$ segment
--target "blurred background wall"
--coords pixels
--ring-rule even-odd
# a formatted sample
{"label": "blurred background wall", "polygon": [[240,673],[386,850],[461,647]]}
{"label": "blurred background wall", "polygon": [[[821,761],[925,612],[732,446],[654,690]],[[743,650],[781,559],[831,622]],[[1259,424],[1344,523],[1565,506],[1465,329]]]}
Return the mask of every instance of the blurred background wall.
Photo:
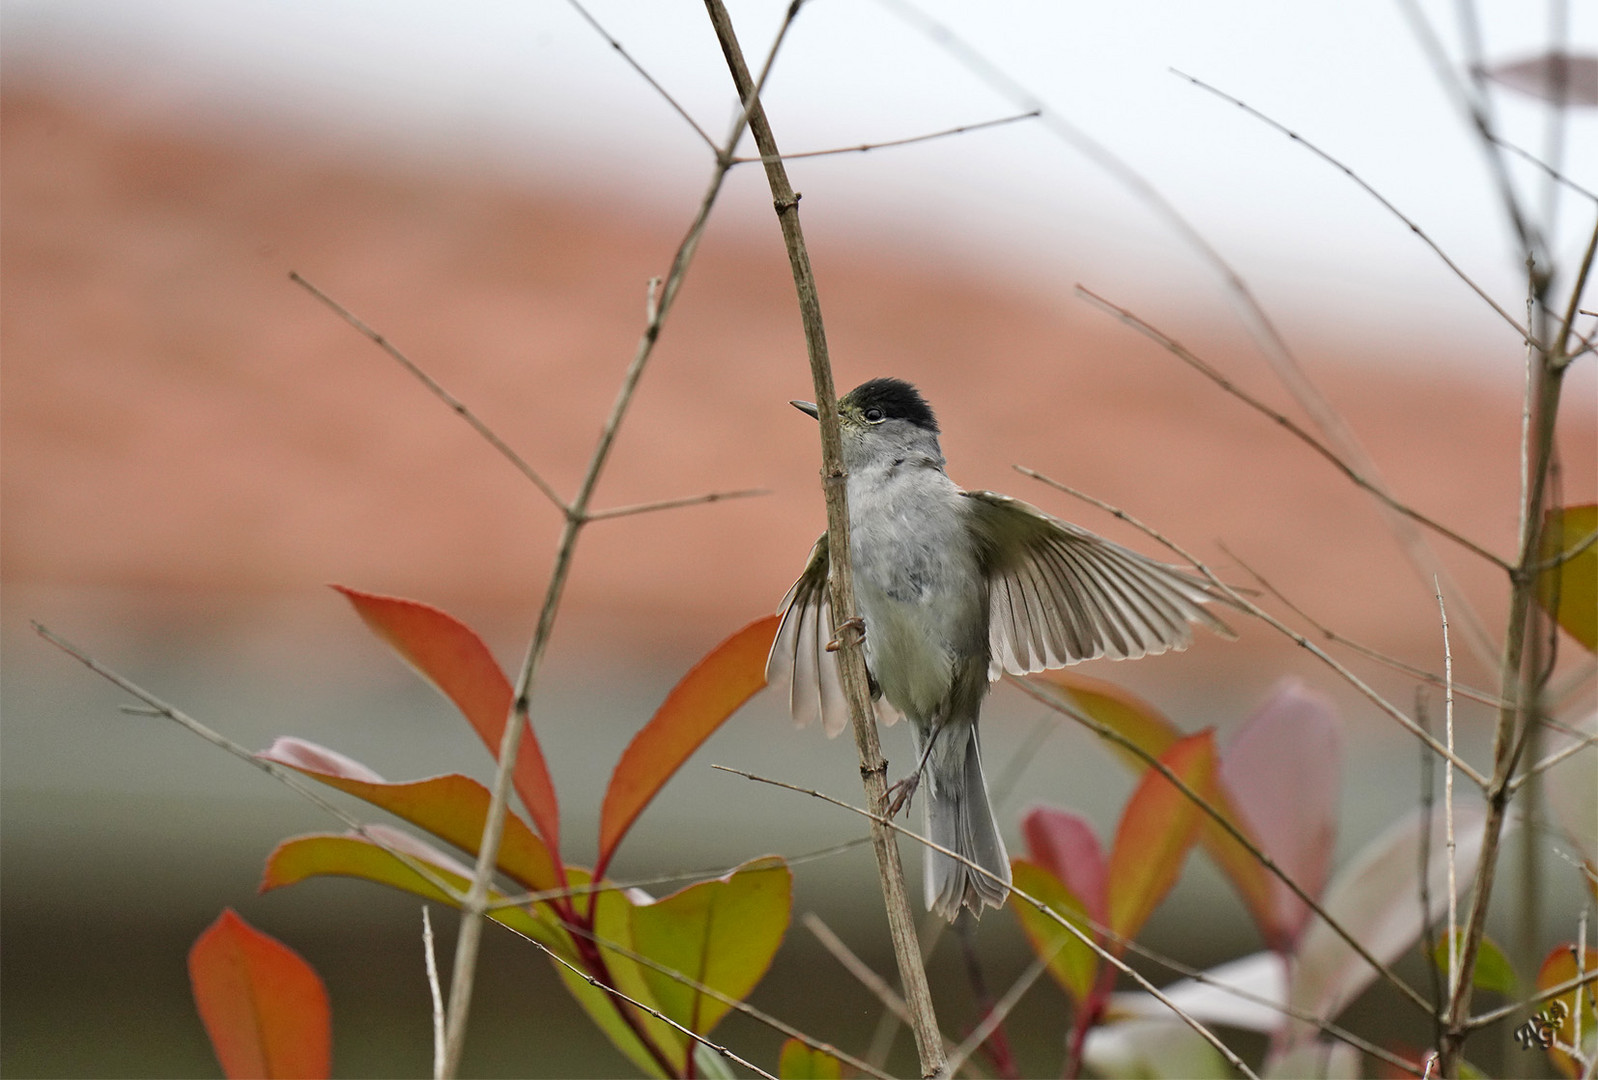
{"label": "blurred background wall", "polygon": [[[560,524],[540,495],[403,371],[287,279],[297,270],[386,335],[482,416],[562,491],[572,492],[643,324],[645,282],[664,271],[711,169],[708,149],[571,9],[553,5],[6,2],[3,9],[0,474],[4,1011],[0,1066],[13,1075],[170,1075],[215,1069],[188,1001],[183,952],[224,904],[305,951],[331,983],[341,1073],[423,1073],[428,1057],[415,905],[358,883],[318,882],[256,898],[260,862],[278,838],[332,825],[267,779],[170,726],[118,713],[119,694],[33,636],[34,619],[249,747],[294,733],[348,753],[395,780],[457,769],[487,778],[487,757],[447,706],[371,639],[327,581],[444,606],[479,629],[509,668],[529,636]],[[1271,402],[1294,413],[1210,269],[1104,171],[1033,122],[903,148],[794,162],[840,386],[891,373],[919,383],[940,415],[954,479],[1015,494],[1149,551],[1144,539],[1010,470],[1027,464],[1124,507],[1245,581],[1219,542],[1341,633],[1425,668],[1441,664],[1435,604],[1368,500],[1299,443],[1072,294],[1078,281],[1138,311]],[[1512,332],[1396,221],[1323,162],[1165,71],[1172,65],[1215,82],[1325,145],[1410,213],[1508,310],[1521,308],[1519,273],[1478,153],[1395,11],[1383,5],[1147,4],[930,8],[1088,135],[1147,174],[1248,277],[1304,363],[1404,499],[1498,552],[1514,537],[1522,351]],[[586,533],[534,711],[568,817],[567,859],[590,861],[599,796],[618,752],[694,658],[779,600],[823,525],[814,427],[785,403],[811,393],[788,269],[760,173],[734,171],[600,488],[603,506],[755,486],[770,495],[597,525]],[[765,98],[780,142],[793,151],[899,138],[1019,112],[888,7],[816,0],[795,25]],[[742,711],[645,815],[615,873],[727,866],[767,850],[793,855],[860,834],[856,821],[707,770],[719,761],[854,797],[852,748],[792,729],[773,693]],[[1410,740],[1295,647],[1261,626],[1243,626],[1241,641],[1093,672],[1144,693],[1186,728],[1236,726],[1281,677],[1298,674],[1339,703],[1348,731],[1342,851],[1352,850],[1414,802],[1419,759]],[[494,940],[469,1068],[481,1074],[602,1075],[623,1067],[524,948]],[[593,11],[716,138],[736,108],[711,34],[697,6],[604,4]],[[1043,799],[1082,811],[1108,832],[1132,783],[1084,733],[1059,730],[1007,794],[1003,818]],[[869,1000],[796,929],[762,995],[786,1017],[841,1041],[864,1038],[876,1016]],[[1253,947],[1246,918],[1199,859],[1149,934],[1199,964]],[[859,852],[800,869],[798,910],[815,909],[886,970],[870,856]],[[1591,501],[1598,445],[1592,363],[1574,371],[1562,446],[1566,502]],[[1040,713],[1001,687],[986,714],[991,757],[1007,763]],[[1535,49],[1544,27],[1519,5],[1485,6],[1494,59]],[[1439,544],[1467,600],[1494,626],[1506,591],[1494,573]],[[1571,113],[1563,167],[1598,187],[1598,129],[1591,114]],[[1026,962],[1012,918],[1000,913],[981,926],[999,985]],[[1538,147],[1544,120],[1532,102],[1505,98],[1505,128]],[[734,6],[750,53],[773,32],[776,5]],[[1569,203],[1555,249],[1574,262],[1592,211]],[[951,1017],[972,1012],[947,949],[936,960]],[[1411,683],[1362,666],[1375,686],[1407,705]],[[1486,715],[1463,709],[1464,744],[1481,753]],[[1062,1007],[1046,986],[1025,1007],[1041,1026]],[[1559,866],[1550,881],[1553,916],[1577,902]],[[1574,8],[1573,39],[1598,39],[1590,10]],[[1489,672],[1464,659],[1460,678],[1489,686]]]}

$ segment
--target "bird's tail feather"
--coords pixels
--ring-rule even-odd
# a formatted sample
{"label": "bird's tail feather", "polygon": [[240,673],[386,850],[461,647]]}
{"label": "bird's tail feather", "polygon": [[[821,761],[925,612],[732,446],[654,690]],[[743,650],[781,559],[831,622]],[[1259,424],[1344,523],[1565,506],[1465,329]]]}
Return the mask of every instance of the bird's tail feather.
{"label": "bird's tail feather", "polygon": [[[985,906],[1000,907],[1008,897],[1011,874],[1008,855],[994,819],[985,785],[978,739],[974,730],[967,728],[964,753],[953,757],[946,771],[936,766],[945,755],[934,753],[928,761],[928,774],[923,779],[928,837],[934,842],[956,852],[997,876],[999,882],[936,850],[926,849],[924,863],[926,904],[952,922],[963,904],[979,916]],[[941,736],[948,739],[957,730],[946,730]]]}

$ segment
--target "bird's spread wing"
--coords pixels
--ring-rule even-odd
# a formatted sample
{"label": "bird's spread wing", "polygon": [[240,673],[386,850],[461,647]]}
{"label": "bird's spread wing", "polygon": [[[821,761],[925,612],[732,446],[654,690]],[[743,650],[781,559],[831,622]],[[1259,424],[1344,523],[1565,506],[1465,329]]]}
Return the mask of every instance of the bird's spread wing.
{"label": "bird's spread wing", "polygon": [[1227,626],[1201,606],[1217,598],[1197,578],[1052,517],[1019,500],[987,491],[970,491],[972,521],[990,590],[990,680],[1006,672],[1021,675],[1095,658],[1135,658],[1187,647],[1191,641],[1191,623],[1199,623],[1226,637],[1235,637]]}
{"label": "bird's spread wing", "polygon": [[823,534],[813,547],[805,569],[778,607],[783,615],[766,664],[767,684],[790,680],[790,708],[795,721],[801,726],[819,718],[828,736],[835,736],[848,725],[849,711],[839,678],[836,655],[825,648],[835,633],[828,587],[829,562],[827,534]]}
{"label": "bird's spread wing", "polygon": [[[804,726],[818,718],[829,739],[841,733],[849,724],[849,708],[840,680],[837,652],[828,652],[826,646],[835,634],[828,584],[830,568],[828,538],[824,533],[813,547],[805,569],[778,607],[783,616],[766,663],[767,684],[789,683],[790,711],[797,725]],[[877,719],[886,725],[896,722],[900,715],[880,695],[872,702]]]}

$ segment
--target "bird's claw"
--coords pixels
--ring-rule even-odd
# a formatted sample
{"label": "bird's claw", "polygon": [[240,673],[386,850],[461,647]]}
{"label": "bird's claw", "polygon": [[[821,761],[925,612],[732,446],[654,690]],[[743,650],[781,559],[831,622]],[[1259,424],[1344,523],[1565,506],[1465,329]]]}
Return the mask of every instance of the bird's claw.
{"label": "bird's claw", "polygon": [[825,644],[825,652],[837,652],[843,645],[843,636],[846,631],[853,631],[859,635],[859,640],[864,640],[865,632],[865,624],[862,618],[858,616],[854,616],[839,624],[835,629],[834,636]]}
{"label": "bird's claw", "polygon": [[896,782],[889,787],[886,794],[890,799],[886,812],[886,818],[893,819],[906,804],[911,800],[919,785],[920,775],[918,771]]}

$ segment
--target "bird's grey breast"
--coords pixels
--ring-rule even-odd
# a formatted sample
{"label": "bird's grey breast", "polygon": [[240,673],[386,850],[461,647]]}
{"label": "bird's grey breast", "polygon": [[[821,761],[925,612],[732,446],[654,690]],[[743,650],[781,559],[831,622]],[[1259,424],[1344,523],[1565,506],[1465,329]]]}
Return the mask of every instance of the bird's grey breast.
{"label": "bird's grey breast", "polygon": [[914,719],[930,719],[947,697],[960,669],[978,659],[986,665],[987,594],[966,521],[965,497],[938,467],[897,465],[890,462],[851,473],[848,490],[851,525],[851,549],[861,614],[866,622],[865,650],[868,665],[891,704]]}

